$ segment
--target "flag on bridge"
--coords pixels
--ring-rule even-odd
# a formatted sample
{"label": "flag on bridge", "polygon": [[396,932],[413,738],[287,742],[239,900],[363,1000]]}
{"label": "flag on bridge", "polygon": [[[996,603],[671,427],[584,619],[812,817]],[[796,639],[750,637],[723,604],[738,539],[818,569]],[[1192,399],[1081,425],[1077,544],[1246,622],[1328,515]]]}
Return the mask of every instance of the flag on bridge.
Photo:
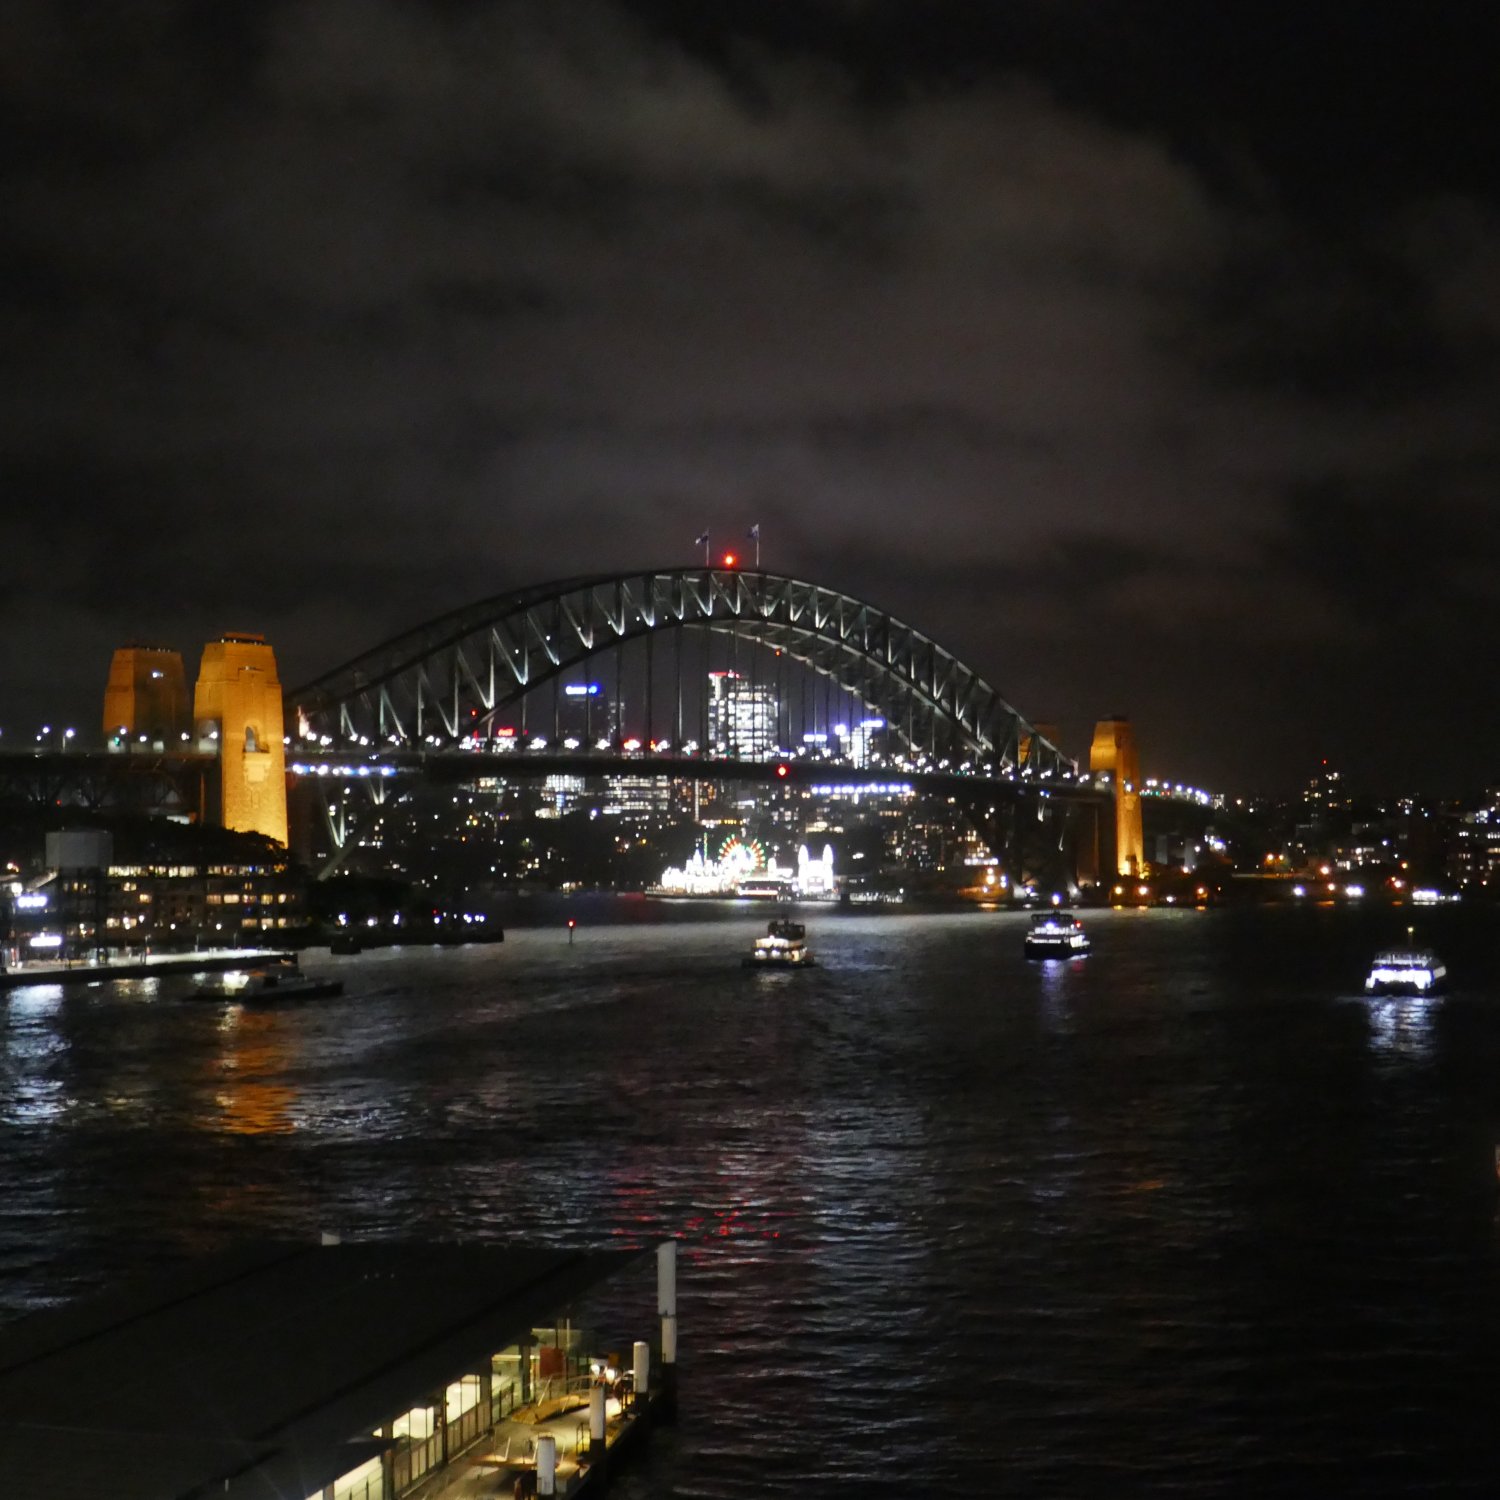
{"label": "flag on bridge", "polygon": [[706,568],[709,564],[710,533],[706,529],[703,533],[696,538],[695,545],[704,547],[704,562]]}
{"label": "flag on bridge", "polygon": [[756,523],[750,527],[747,538],[755,542],[756,565],[757,569],[760,567],[760,546],[761,528],[760,523]]}

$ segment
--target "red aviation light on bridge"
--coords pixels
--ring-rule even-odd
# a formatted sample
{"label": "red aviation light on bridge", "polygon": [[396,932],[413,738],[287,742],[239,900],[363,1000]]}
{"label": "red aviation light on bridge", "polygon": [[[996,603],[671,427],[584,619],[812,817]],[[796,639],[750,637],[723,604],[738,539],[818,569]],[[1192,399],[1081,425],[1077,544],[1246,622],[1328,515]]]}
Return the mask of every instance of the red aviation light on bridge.
{"label": "red aviation light on bridge", "polygon": [[738,559],[736,554],[732,552],[724,553],[722,561],[723,567],[731,569],[736,567]]}
{"label": "red aviation light on bridge", "polygon": [[777,764],[775,768],[775,776],[779,779],[787,779],[790,775],[790,768],[787,763],[783,762]]}

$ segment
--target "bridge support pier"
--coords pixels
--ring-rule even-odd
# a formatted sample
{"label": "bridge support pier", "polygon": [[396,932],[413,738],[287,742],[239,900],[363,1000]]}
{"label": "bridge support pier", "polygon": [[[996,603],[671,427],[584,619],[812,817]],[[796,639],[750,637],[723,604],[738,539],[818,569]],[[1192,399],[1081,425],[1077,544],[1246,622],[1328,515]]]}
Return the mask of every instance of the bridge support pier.
{"label": "bridge support pier", "polygon": [[1139,763],[1133,728],[1124,716],[1116,715],[1097,722],[1090,752],[1090,770],[1096,774],[1108,774],[1112,779],[1115,807],[1115,827],[1113,873],[1134,879],[1143,872],[1145,863]]}

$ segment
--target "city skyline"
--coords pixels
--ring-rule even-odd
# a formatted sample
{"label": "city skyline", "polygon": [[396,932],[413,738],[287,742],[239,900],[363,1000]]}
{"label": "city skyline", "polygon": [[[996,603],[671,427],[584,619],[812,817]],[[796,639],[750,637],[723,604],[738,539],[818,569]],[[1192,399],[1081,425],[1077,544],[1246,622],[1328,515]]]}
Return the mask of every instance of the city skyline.
{"label": "city skyline", "polygon": [[864,4],[351,5],[163,7],[79,23],[40,3],[7,11],[7,306],[6,547],[0,557],[0,725],[26,741],[41,722],[91,723],[115,647],[137,638],[196,653],[225,630],[265,633],[290,685],[470,599],[578,573],[702,561],[696,537],[744,554],[759,526],[764,567],[869,598],[937,639],[1082,758],[1092,722],[1118,711],[1138,726],[1144,771],[1229,790],[1292,792],[1326,755],[1369,789],[1473,793],[1489,782],[1500,713],[1475,667],[1495,645],[1500,559],[1491,422],[1500,331],[1490,77],[1498,23],[1452,5],[1403,18],[1271,4],[1241,18],[1149,5],[923,6]]}

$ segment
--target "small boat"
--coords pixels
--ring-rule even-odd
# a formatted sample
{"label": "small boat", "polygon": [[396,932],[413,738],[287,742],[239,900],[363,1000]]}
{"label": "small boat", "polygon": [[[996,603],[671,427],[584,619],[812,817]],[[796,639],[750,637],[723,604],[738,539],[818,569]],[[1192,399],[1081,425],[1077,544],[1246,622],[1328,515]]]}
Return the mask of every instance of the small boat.
{"label": "small boat", "polygon": [[342,980],[302,974],[296,962],[268,966],[246,972],[232,971],[226,974],[221,985],[201,989],[191,993],[188,999],[248,1004],[276,1003],[334,997],[343,993],[344,985]]}
{"label": "small boat", "polygon": [[775,919],[768,924],[766,935],[756,940],[751,953],[743,961],[745,968],[787,967],[805,968],[813,966],[816,961],[805,940],[805,928],[802,924],[784,919]]}
{"label": "small boat", "polygon": [[1387,949],[1377,953],[1364,985],[1366,993],[1374,995],[1400,994],[1421,995],[1434,993],[1442,987],[1447,975],[1446,965],[1430,950],[1409,946]]}
{"label": "small boat", "polygon": [[1081,956],[1089,951],[1089,939],[1081,921],[1073,912],[1065,910],[1051,910],[1033,915],[1023,943],[1027,958],[1071,958]]}

